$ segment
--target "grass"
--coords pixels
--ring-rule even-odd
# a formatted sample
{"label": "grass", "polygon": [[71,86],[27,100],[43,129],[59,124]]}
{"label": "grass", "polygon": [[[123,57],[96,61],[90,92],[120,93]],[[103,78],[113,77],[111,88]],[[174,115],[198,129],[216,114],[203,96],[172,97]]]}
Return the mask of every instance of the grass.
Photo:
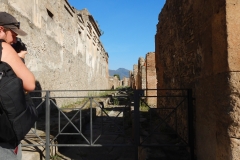
{"label": "grass", "polygon": [[58,155],[57,154],[55,155],[50,157],[51,160],[61,160],[62,158]]}
{"label": "grass", "polygon": [[88,97],[97,96],[107,96],[117,91],[112,90],[114,91],[100,91],[88,92]]}
{"label": "grass", "polygon": [[[80,99],[75,102],[67,104],[62,105],[61,108],[65,109],[70,108],[75,108],[80,106],[84,104],[88,101],[89,101],[89,98],[92,97],[97,96],[93,99],[96,101],[99,101],[101,97],[106,97],[106,99],[108,95],[110,95],[116,91],[103,91],[105,92],[99,91],[95,91],[97,92],[89,92],[88,94],[88,98],[84,98]],[[85,106],[84,108],[88,108],[90,107],[90,103],[88,102]],[[117,100],[116,99],[116,103],[115,101],[116,105],[120,102],[117,102]],[[96,97],[99,96],[99,98]]]}
{"label": "grass", "polygon": [[116,98],[114,98],[113,101],[114,105],[119,105],[119,100]]}
{"label": "grass", "polygon": [[82,105],[88,101],[89,99],[90,98],[85,98],[81,100],[78,100],[75,102],[67,104],[61,106],[62,109],[72,108],[76,108],[77,106]]}
{"label": "grass", "polygon": [[145,112],[147,112],[149,109],[148,105],[144,102],[141,101],[140,104],[140,111]]}

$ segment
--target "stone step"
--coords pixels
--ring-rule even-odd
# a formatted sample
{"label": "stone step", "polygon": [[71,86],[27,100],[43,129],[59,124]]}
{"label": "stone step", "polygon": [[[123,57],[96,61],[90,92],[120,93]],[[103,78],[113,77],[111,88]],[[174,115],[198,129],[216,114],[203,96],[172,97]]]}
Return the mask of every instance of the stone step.
{"label": "stone step", "polygon": [[[45,139],[45,132],[44,132],[40,130],[36,130],[32,128],[28,134],[26,135],[25,139],[21,141],[22,147],[22,160],[36,160],[45,159],[45,145],[44,147]],[[52,146],[51,148],[50,146],[50,152],[52,156],[56,155],[58,151],[58,149],[56,146]],[[24,146],[27,145],[32,145],[30,144],[41,145],[41,144],[44,146]],[[36,135],[39,135],[38,136],[43,139],[39,139]],[[50,140],[53,138],[51,135]],[[54,143],[55,142],[51,143],[54,144]]]}

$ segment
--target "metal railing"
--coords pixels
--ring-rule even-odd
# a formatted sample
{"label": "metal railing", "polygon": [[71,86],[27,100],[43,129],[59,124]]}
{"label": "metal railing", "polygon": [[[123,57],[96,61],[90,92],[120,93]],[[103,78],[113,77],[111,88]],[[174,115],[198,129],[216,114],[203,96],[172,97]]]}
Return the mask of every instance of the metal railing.
{"label": "metal railing", "polygon": [[[91,147],[114,146],[131,146],[131,144],[97,144],[98,139],[101,137],[101,134],[94,139],[93,134],[93,120],[95,115],[97,111],[93,112],[97,107],[101,115],[105,114],[105,117],[110,118],[103,105],[103,104],[98,102],[98,99],[105,99],[109,98],[109,95],[97,96],[93,96],[96,94],[100,94],[103,92],[117,92],[112,90],[48,90],[46,91],[34,91],[33,93],[41,94],[45,93],[45,96],[32,96],[33,101],[37,99],[41,101],[36,107],[39,111],[44,110],[45,112],[43,118],[45,115],[45,128],[41,127],[45,133],[45,137],[40,136],[37,132],[38,126],[39,121],[36,122],[34,126],[29,133],[33,137],[38,138],[38,142],[36,143],[32,141],[28,141],[26,136],[25,140],[31,144],[22,144],[22,146],[41,146],[45,148],[45,159],[48,160],[51,158],[50,153],[51,153],[50,148],[53,147]],[[68,135],[70,136],[77,135],[84,139],[86,143],[80,144],[61,144],[59,143],[55,144],[54,141],[56,141],[59,136],[63,136]],[[83,123],[82,121],[83,117],[82,113],[84,109],[89,109],[89,120],[88,124],[90,125],[90,137],[88,138],[83,134],[82,129]],[[52,112],[58,112],[58,130],[53,137],[51,134],[51,130],[50,128]],[[77,101],[82,101],[82,104],[78,104],[71,108],[65,108],[63,99],[74,99]],[[65,110],[71,110],[75,111],[74,115],[70,119],[64,111]],[[65,129],[70,125],[74,129],[74,133],[66,132],[65,133]],[[61,116],[67,120],[66,124],[61,125],[61,120],[62,122]],[[79,127],[73,121],[74,118],[79,120]],[[121,134],[124,134],[124,129],[118,126],[118,130],[120,130]],[[127,111],[128,105],[124,105],[123,112]],[[56,100],[60,100],[61,106],[58,106]],[[74,102],[68,101],[69,105]],[[54,111],[50,111],[55,107],[56,108]],[[80,96],[85,94],[89,96]],[[120,96],[126,98],[129,96]],[[118,117],[120,113],[117,114],[116,117]],[[114,123],[114,120],[111,122]],[[77,118],[76,116],[80,116]]]}
{"label": "metal railing", "polygon": [[[193,116],[193,104],[192,89],[148,89],[146,90],[134,90],[134,108],[135,122],[134,120],[135,126],[135,143],[139,148],[139,146],[146,147],[179,147],[183,146],[188,148],[189,152],[189,159],[193,160],[194,154],[194,130],[193,125],[194,121]],[[148,109],[148,120],[149,122],[147,127],[148,135],[143,137],[139,135],[140,131],[140,125],[143,130],[144,128],[140,123],[140,111],[139,106],[145,105]],[[162,135],[165,134],[175,134],[179,140],[179,144],[173,144],[164,142],[152,143],[154,140],[151,141],[151,137],[154,137],[154,135]],[[146,102],[146,98],[150,98],[148,97],[157,98],[157,106],[151,106]],[[146,91],[150,91],[148,90],[153,90],[157,91],[157,95],[151,96],[145,95]],[[136,158],[138,156],[137,151],[135,154]]]}
{"label": "metal railing", "polygon": [[[165,125],[175,128],[171,126],[172,121],[168,122],[166,121],[171,115],[175,114],[178,109],[183,106],[186,107],[186,122],[187,132],[185,136],[187,140],[179,133],[179,137],[184,141],[186,146],[190,148],[191,159],[193,159],[194,153],[193,119],[192,89],[181,90],[156,90],[159,94],[155,96],[146,96],[144,93],[148,90],[132,90],[130,95],[122,96],[118,96],[127,99],[127,103],[123,105],[123,110],[118,113],[115,117],[118,117],[121,113],[125,113],[122,115],[129,115],[125,112],[129,112],[131,105],[134,105],[134,116],[133,127],[134,136],[133,141],[131,136],[125,134],[124,125],[124,116],[121,120],[123,121],[122,126],[120,126],[114,122],[114,118],[111,120],[113,124],[117,126],[118,134],[122,134],[128,139],[128,143],[111,143],[107,144],[99,143],[98,142],[102,135],[102,131],[98,136],[93,135],[93,121],[97,111],[94,109],[98,109],[100,116],[104,115],[105,118],[110,118],[109,114],[103,104],[98,102],[99,98],[106,99],[110,97],[108,95],[100,96],[94,96],[103,92],[117,92],[112,90],[56,90],[34,91],[39,96],[32,96],[32,100],[40,100],[37,106],[38,110],[44,110],[44,116],[45,126],[39,128],[45,132],[45,137],[38,134],[37,129],[39,129],[38,124],[40,122],[36,122],[30,133],[34,135],[39,141],[35,143],[26,139],[30,144],[24,144],[21,146],[43,146],[45,153],[45,159],[48,160],[51,158],[51,152],[50,148],[57,147],[100,147],[111,146],[122,147],[126,146],[135,148],[134,159],[139,160],[139,146],[163,146],[163,144],[155,144],[145,143],[145,140],[140,141],[141,138],[140,133],[140,110],[141,104],[145,104],[149,109],[150,117],[152,112],[156,112],[162,114],[157,110],[172,110],[164,117],[159,117]],[[76,135],[81,137],[85,142],[76,144],[54,143],[58,138],[60,136],[65,136],[67,135],[74,136]],[[83,134],[83,120],[82,122],[83,114],[83,110],[87,108],[89,112],[88,121],[90,132],[88,137]],[[58,112],[58,128],[54,135],[51,135],[51,116],[53,116],[53,112]],[[153,97],[157,98],[158,107],[149,106],[144,99],[147,97]],[[175,102],[178,98],[183,99],[173,107],[159,106],[159,104],[175,104]],[[74,101],[78,101],[81,100],[81,103],[77,104],[73,107],[65,107],[66,103],[70,104]],[[75,111],[70,119],[64,111],[65,109]],[[74,132],[66,132],[67,126],[73,128]],[[62,124],[61,116],[65,118],[66,122]],[[78,121],[78,127],[74,121],[76,118]],[[157,126],[151,130],[156,131]],[[170,100],[168,99],[175,98],[175,101]],[[164,91],[164,94],[160,94],[161,91]],[[154,132],[150,132],[150,137]],[[177,92],[182,93],[180,96]],[[162,97],[165,101],[161,101]],[[178,133],[178,129],[174,130]],[[46,95],[42,96],[43,92]],[[169,93],[173,91],[173,94]]]}

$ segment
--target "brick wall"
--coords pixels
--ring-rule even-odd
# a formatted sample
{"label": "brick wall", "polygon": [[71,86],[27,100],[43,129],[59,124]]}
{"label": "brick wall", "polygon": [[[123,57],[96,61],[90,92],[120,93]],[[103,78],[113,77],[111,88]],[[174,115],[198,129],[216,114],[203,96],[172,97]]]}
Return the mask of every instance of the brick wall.
{"label": "brick wall", "polygon": [[[146,89],[156,89],[157,87],[156,71],[155,62],[155,54],[154,52],[150,52],[146,54],[146,59],[145,57],[146,63]],[[152,106],[156,106],[157,102],[157,97],[147,97],[146,100],[148,104]],[[157,96],[157,91],[155,90],[147,90],[146,93],[147,96]]]}
{"label": "brick wall", "polygon": [[157,33],[155,37],[155,50],[156,56],[158,88],[192,88],[195,99],[196,99],[194,108],[195,112],[195,144],[196,156],[198,160],[226,160],[239,159],[240,132],[239,109],[240,100],[239,96],[239,80],[240,76],[239,71],[239,54],[240,31],[239,27],[240,21],[240,5],[239,1],[225,0],[187,0],[181,1],[171,0],[167,0],[166,3],[159,16],[159,22],[157,26]]}
{"label": "brick wall", "polygon": [[137,87],[139,82],[138,81],[138,65],[135,64],[133,67],[133,71],[132,82],[132,87],[133,89],[137,89],[139,87]]}
{"label": "brick wall", "polygon": [[142,57],[141,56],[138,60],[138,70],[137,75],[138,73],[137,78],[137,89],[146,89],[146,68],[145,59]]}

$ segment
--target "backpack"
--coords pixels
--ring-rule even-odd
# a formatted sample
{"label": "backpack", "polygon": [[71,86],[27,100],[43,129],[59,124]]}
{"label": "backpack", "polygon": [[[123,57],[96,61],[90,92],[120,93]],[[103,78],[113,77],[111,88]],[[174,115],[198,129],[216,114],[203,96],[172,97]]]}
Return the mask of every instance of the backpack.
{"label": "backpack", "polygon": [[17,77],[15,73],[12,69],[10,65],[5,62],[1,61],[2,53],[2,41],[0,41],[0,142],[7,142],[15,146],[17,146],[20,142],[30,130],[33,126],[37,119],[38,115],[36,108],[32,105],[27,105],[26,100],[25,92],[23,87],[23,83],[21,79]]}

